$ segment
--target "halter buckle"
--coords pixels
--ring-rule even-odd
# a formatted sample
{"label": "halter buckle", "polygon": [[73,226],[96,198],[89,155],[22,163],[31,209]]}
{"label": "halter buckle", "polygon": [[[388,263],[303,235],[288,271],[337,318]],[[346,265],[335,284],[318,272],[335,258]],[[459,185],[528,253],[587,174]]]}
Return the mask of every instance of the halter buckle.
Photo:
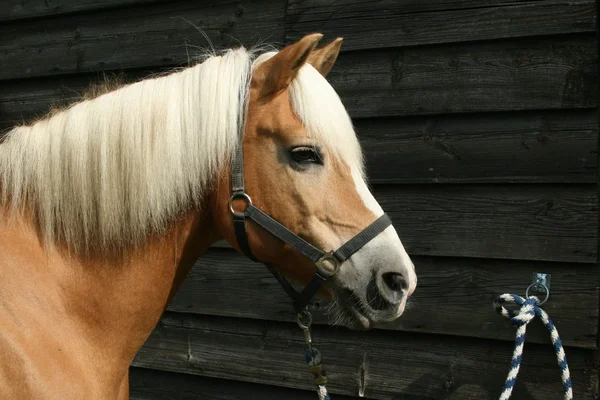
{"label": "halter buckle", "polygon": [[246,193],[244,192],[234,192],[230,198],[229,201],[229,208],[231,212],[234,216],[241,217],[245,215],[245,211],[241,212],[236,212],[233,207],[233,201],[237,199],[243,199],[246,201],[247,205],[246,207],[252,205],[252,200],[250,196]]}
{"label": "halter buckle", "polygon": [[319,272],[325,279],[334,275],[339,271],[341,264],[334,255],[334,251],[330,251],[326,253],[318,260],[317,259],[316,265]]}

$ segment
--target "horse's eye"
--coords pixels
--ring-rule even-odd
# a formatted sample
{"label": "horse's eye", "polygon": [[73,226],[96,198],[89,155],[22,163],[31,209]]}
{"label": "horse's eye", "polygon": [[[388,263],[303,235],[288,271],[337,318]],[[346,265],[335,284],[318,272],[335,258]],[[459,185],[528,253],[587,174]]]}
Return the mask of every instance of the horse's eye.
{"label": "horse's eye", "polygon": [[296,163],[303,164],[322,164],[322,158],[320,154],[316,148],[303,146],[301,147],[296,147],[291,150],[291,155],[293,159]]}

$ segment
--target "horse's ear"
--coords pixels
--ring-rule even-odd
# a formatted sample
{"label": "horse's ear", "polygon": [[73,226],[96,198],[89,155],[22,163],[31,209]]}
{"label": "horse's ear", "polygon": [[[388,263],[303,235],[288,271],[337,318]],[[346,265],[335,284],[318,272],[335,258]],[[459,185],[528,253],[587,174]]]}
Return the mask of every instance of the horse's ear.
{"label": "horse's ear", "polygon": [[271,58],[258,67],[257,71],[260,76],[264,77],[261,93],[263,95],[273,94],[287,87],[296,76],[301,67],[303,66],[323,35],[318,33],[305,36],[297,42],[286,47]]}
{"label": "horse's ear", "polygon": [[325,77],[329,73],[338,57],[342,44],[344,38],[338,38],[325,46],[319,49],[314,51],[309,55],[308,62],[310,64],[316,69]]}

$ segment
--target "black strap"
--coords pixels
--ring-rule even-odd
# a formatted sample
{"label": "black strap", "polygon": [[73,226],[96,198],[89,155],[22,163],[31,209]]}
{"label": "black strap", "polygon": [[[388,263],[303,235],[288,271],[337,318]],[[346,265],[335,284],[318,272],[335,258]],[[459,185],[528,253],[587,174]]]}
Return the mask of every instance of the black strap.
{"label": "black strap", "polygon": [[245,193],[244,179],[243,148],[243,140],[240,136],[240,139],[233,157],[232,162],[232,193]]}
{"label": "black strap", "polygon": [[[250,204],[244,214],[249,218],[280,239],[295,248],[315,263],[326,254],[286,228],[267,214]],[[294,289],[290,282],[270,264],[265,264],[279,282],[286,293],[292,298],[294,309],[298,313],[304,309],[322,286],[326,283],[329,277],[324,271],[318,271],[301,293]],[[333,255],[340,264],[348,259],[365,245],[391,225],[392,221],[387,214],[384,214],[334,252]],[[241,248],[241,243],[248,243],[244,228],[244,238],[237,238]]]}
{"label": "black strap", "polygon": [[271,264],[265,263],[269,270],[278,281],[286,293],[292,298],[294,310],[298,313],[305,309],[308,304],[318,291],[327,281],[328,277],[324,277],[317,272],[306,287],[299,293],[284,276]]}
{"label": "black strap", "polygon": [[[298,236],[267,214],[253,205],[248,203],[246,210],[242,213],[234,213],[233,217],[236,239],[244,254],[254,261],[258,261],[252,253],[248,240],[246,229],[246,218],[251,219],[273,235],[296,249],[316,264],[323,257],[325,253]],[[330,276],[320,270],[315,274],[307,286],[300,292],[294,289],[290,282],[270,264],[264,263],[281,285],[285,292],[292,298],[295,311],[299,312],[303,310],[322,286],[326,283]],[[334,252],[333,257],[341,264],[349,258],[393,223],[387,214],[384,214]]]}
{"label": "black strap", "polygon": [[285,292],[294,300],[299,296],[299,293],[291,284],[272,264],[268,263],[263,263],[269,270],[281,285]]}
{"label": "black strap", "polygon": [[348,259],[365,245],[377,236],[393,223],[387,214],[384,214],[376,220],[334,252],[334,256],[341,264]]}
{"label": "black strap", "polygon": [[[232,208],[234,229],[237,242],[243,253],[253,261],[257,261],[251,251],[246,230],[246,219],[249,218],[278,238],[293,247],[316,264],[325,256],[325,252],[315,247],[291,231],[257,207],[253,206],[249,196],[245,193],[244,180],[243,145],[243,124],[240,122],[240,128],[238,144],[232,160],[232,197],[230,201],[230,208],[235,197],[246,198],[248,203],[245,212],[235,212]],[[317,271],[307,286],[300,292],[296,291],[286,278],[270,264],[265,264],[282,286],[285,291],[293,300],[294,309],[298,313],[304,309],[317,292],[327,281],[331,275],[324,269],[319,267]],[[338,261],[340,265],[391,224],[390,219],[385,213],[374,222],[334,252],[333,257]]]}
{"label": "black strap", "polygon": [[315,263],[326,253],[318,249],[291,231],[264,212],[253,205],[249,205],[245,212],[246,216],[268,231],[275,236],[294,248]]}
{"label": "black strap", "polygon": [[293,306],[296,312],[299,313],[304,310],[311,300],[316,294],[321,287],[327,282],[328,278],[322,276],[318,273],[315,273],[313,277],[309,283],[297,297],[293,298]]}
{"label": "black strap", "polygon": [[237,242],[240,248],[245,255],[253,261],[257,262],[258,260],[254,256],[251,250],[248,240],[246,229],[246,218],[245,214],[241,213],[234,213],[233,216],[234,230]]}

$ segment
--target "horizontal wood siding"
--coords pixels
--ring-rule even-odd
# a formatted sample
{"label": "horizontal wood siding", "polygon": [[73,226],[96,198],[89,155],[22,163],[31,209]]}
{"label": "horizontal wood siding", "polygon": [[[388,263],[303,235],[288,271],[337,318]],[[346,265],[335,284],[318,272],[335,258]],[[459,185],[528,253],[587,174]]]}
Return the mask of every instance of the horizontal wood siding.
{"label": "horizontal wood siding", "polygon": [[160,2],[166,0],[3,0],[0,10],[0,21],[23,20],[34,18],[57,16],[62,14],[79,13],[85,12],[89,13],[108,8],[115,8],[134,5],[147,5]]}
{"label": "horizontal wood siding", "polygon": [[569,186],[480,186],[473,186],[398,187],[388,186],[378,186],[374,188],[375,197],[392,218],[395,226],[411,254],[416,255],[426,255],[520,259],[530,259],[556,261],[597,262],[597,222],[598,212],[597,195],[593,186],[585,187]]}
{"label": "horizontal wood siding", "polygon": [[598,133],[596,114],[595,110],[547,111],[479,114],[469,114],[405,118],[356,119],[355,124],[366,158],[369,181],[374,184],[443,183],[529,182],[548,183],[595,183]]}
{"label": "horizontal wood siding", "polygon": [[[383,329],[435,333],[514,341],[514,329],[507,329],[506,321],[493,311],[491,304],[495,297],[504,292],[524,293],[533,272],[543,272],[553,274],[552,301],[545,307],[559,327],[562,339],[565,345],[596,349],[598,329],[599,278],[597,268],[578,264],[571,264],[427,257],[413,257],[419,279],[419,287],[410,302],[406,313],[394,323]],[[263,265],[252,262],[230,249],[211,249],[207,254],[199,259],[168,307],[170,311],[293,322],[295,317],[287,296],[278,283]],[[329,312],[329,303],[316,298],[309,307],[317,323],[329,323],[335,321],[336,315]],[[548,333],[541,324],[533,324],[528,330],[528,342],[549,343]]]}
{"label": "horizontal wood siding", "polygon": [[[297,400],[315,400],[315,393],[311,390],[304,390],[290,389],[279,386],[265,385],[229,380],[209,378],[196,375],[182,374],[151,369],[132,367],[130,370],[131,400],[243,400],[257,400],[274,399]],[[335,400],[350,400],[351,397],[336,395]]]}
{"label": "horizontal wood siding", "polygon": [[[444,398],[478,400],[498,397],[512,354],[513,343],[509,343],[461,338],[442,338],[431,335],[380,331],[364,332],[353,332],[343,329],[334,330],[317,327],[314,331],[315,346],[324,354],[324,362],[330,381],[328,387],[332,393],[378,399],[394,399],[406,394],[405,398],[436,399]],[[311,390],[313,386],[302,355],[304,339],[296,324],[223,318],[168,314],[161,321],[135,359],[133,366]],[[554,354],[550,347],[531,344],[527,347],[514,395],[515,399],[558,400],[561,386]],[[574,390],[579,399],[594,399],[597,394],[597,375],[598,359],[588,352],[571,348],[568,355]]]}
{"label": "horizontal wood siding", "polygon": [[577,108],[595,107],[597,95],[597,43],[594,35],[583,34],[566,37],[538,38],[486,43],[477,42],[427,47],[417,47],[342,54],[328,78],[339,93],[350,113],[355,117],[373,117],[474,112]]}
{"label": "horizontal wood siding", "polygon": [[[365,118],[433,114],[548,109],[578,109],[595,107],[597,94],[596,41],[594,35],[576,35],[566,38],[541,38],[491,43],[472,43],[435,47],[348,53],[342,55],[329,77],[353,118]],[[92,75],[46,81],[7,82],[0,86],[0,104],[2,108],[2,120],[18,119],[21,112],[39,112],[48,107],[48,100],[59,100],[61,89],[80,90],[98,75]],[[46,68],[52,63],[50,55],[44,63],[21,55],[19,63],[0,60],[1,65],[10,65],[21,78],[24,74],[22,61],[28,58],[31,68]],[[123,67],[140,67],[141,63],[156,64],[138,56],[117,64]],[[70,71],[60,67],[57,73],[90,71],[85,66]],[[154,52],[157,46],[149,39],[150,52]],[[62,55],[58,62],[65,62],[70,58]],[[165,51],[156,50],[156,54],[165,57]],[[1,75],[9,69],[2,69],[0,79],[10,77]],[[101,62],[110,63],[105,55]],[[111,46],[115,45],[116,39],[110,39]],[[100,69],[109,69],[107,64]],[[139,45],[132,46],[139,50]]]}
{"label": "horizontal wood siding", "polygon": [[[449,183],[531,182],[538,183],[595,183],[598,130],[595,109],[580,110],[540,111],[505,113],[486,113],[414,117],[364,118],[355,119],[355,126],[365,154],[369,181],[374,184]],[[99,78],[95,75],[86,79],[80,76],[44,81],[37,79],[6,82],[0,84],[0,129],[27,122],[46,113],[54,105],[60,105],[76,100],[89,82]],[[148,72],[137,72],[122,77],[125,81],[138,78]]]}
{"label": "horizontal wood siding", "polygon": [[219,47],[237,44],[236,38],[241,38],[251,45],[267,38],[279,43],[283,35],[284,0],[257,0],[238,2],[213,0],[200,3],[180,0],[151,6],[143,5],[125,8],[117,12],[110,10],[14,23],[3,23],[0,27],[0,66],[0,79],[5,79],[97,71],[111,69],[181,65],[188,62],[188,56],[199,53],[198,46],[209,49],[210,45],[197,29],[201,29],[209,38],[214,45]]}
{"label": "horizontal wood siding", "polygon": [[595,31],[595,6],[593,0],[568,1],[562,0],[534,1],[478,0],[444,0],[422,1],[371,0],[365,1],[289,0],[286,21],[286,42],[295,41],[308,32],[319,31],[330,37],[345,37],[344,51],[434,44],[545,35]]}

